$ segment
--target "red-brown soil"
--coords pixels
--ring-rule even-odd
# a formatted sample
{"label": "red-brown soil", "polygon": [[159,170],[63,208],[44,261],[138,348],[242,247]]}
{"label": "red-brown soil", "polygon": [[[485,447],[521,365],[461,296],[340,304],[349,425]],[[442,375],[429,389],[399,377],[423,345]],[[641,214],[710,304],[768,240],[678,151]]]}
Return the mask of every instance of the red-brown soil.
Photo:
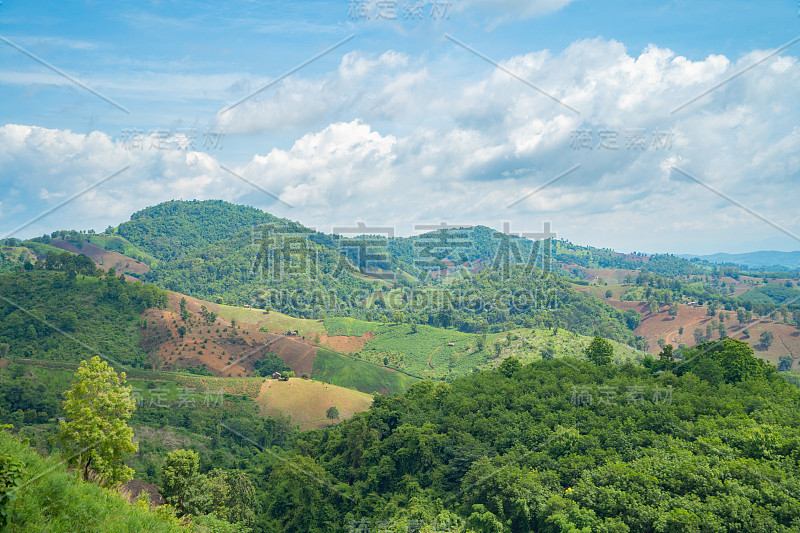
{"label": "red-brown soil", "polygon": [[[663,339],[667,343],[676,346],[683,343],[690,347],[695,345],[694,330],[699,327],[705,334],[707,324],[718,317],[708,316],[706,306],[691,306],[680,303],[677,317],[668,316],[667,306],[661,306],[657,314],[651,315],[645,302],[629,302],[613,300],[604,300],[610,305],[620,310],[635,309],[643,315],[642,323],[633,332],[645,338],[650,344],[649,352],[655,354],[659,352],[658,339]],[[756,318],[740,326],[734,312],[727,312],[730,318],[726,322],[728,337],[744,340],[754,349],[756,355],[777,365],[781,356],[790,355],[795,361],[793,368],[797,368],[797,363],[800,358],[800,329],[791,325],[767,319]],[[775,339],[769,349],[760,345],[760,336],[763,331],[771,331]],[[716,339],[720,337],[716,329],[711,338]],[[743,331],[749,329],[750,337],[746,339]],[[681,325],[684,329],[683,334],[678,334]]]}
{"label": "red-brown soil", "polygon": [[150,269],[148,265],[137,260],[117,252],[108,251],[89,243],[84,243],[80,248],[73,243],[59,238],[51,240],[50,245],[76,254],[83,254],[89,257],[102,269],[107,270],[113,267],[119,272],[129,272],[138,274],[147,273]]}
{"label": "red-brown soil", "polygon": [[341,353],[355,353],[363,349],[367,342],[373,338],[375,334],[372,332],[366,332],[361,336],[354,336],[336,335],[330,336],[326,334],[319,334],[319,345],[326,347]]}
{"label": "red-brown soil", "polygon": [[[147,309],[140,317],[148,323],[143,332],[143,345],[151,355],[150,360],[154,370],[166,368],[171,364],[183,369],[188,366],[199,367],[203,365],[217,376],[241,377],[252,375],[254,364],[268,353],[275,353],[298,375],[311,374],[317,348],[297,338],[259,331],[254,324],[238,322],[233,326],[230,320],[217,317],[211,325],[202,316],[203,305],[210,312],[219,312],[219,305],[175,293],[170,293],[167,309]],[[186,298],[186,308],[191,314],[184,323],[180,316],[180,300]],[[177,329],[182,326],[187,329],[182,339]]]}

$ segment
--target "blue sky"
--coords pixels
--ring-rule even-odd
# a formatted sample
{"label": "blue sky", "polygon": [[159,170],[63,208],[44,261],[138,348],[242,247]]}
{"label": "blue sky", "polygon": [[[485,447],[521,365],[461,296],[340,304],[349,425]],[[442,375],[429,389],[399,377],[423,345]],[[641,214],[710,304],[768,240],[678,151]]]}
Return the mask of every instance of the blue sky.
{"label": "blue sky", "polygon": [[[133,210],[174,198],[219,198],[255,206],[324,230],[361,221],[411,234],[418,223],[481,223],[500,229],[507,220],[514,231],[539,231],[548,220],[560,238],[625,251],[700,253],[800,249],[800,215],[795,205],[800,173],[799,43],[764,59],[800,34],[798,4],[784,1],[742,2],[527,0],[461,0],[430,2],[327,1],[311,2],[27,2],[4,0],[0,6],[0,235],[5,236],[49,210],[53,211],[13,234],[21,238],[65,228],[100,230],[128,219]],[[347,38],[346,42],[228,111],[222,110]],[[757,62],[748,72],[722,83]],[[91,187],[124,168],[118,176]]]}

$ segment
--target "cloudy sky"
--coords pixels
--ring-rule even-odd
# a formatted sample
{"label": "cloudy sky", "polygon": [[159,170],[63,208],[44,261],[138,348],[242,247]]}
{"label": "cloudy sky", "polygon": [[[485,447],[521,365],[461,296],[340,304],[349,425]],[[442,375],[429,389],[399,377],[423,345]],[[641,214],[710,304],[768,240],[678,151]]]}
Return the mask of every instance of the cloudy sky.
{"label": "cloudy sky", "polygon": [[569,241],[625,251],[699,253],[800,249],[800,97],[800,22],[797,1],[515,0],[204,2],[162,0],[65,2],[2,0],[0,16],[0,236],[30,237],[59,229],[101,229],[127,220],[134,211],[166,200],[216,198],[251,205],[325,231],[357,223],[394,227],[404,236],[424,224],[484,224],[500,230],[507,221],[512,232],[541,231],[544,222]]}

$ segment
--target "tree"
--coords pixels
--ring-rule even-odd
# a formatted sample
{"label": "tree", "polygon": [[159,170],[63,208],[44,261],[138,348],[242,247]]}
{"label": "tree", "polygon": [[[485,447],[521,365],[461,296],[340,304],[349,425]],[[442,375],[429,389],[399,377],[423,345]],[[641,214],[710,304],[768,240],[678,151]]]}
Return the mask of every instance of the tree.
{"label": "tree", "polygon": [[746,321],[746,310],[743,308],[738,308],[736,312],[737,316],[737,320],[740,326],[742,324]]}
{"label": "tree", "polygon": [[679,329],[679,335],[683,335],[684,331],[684,327],[682,326],[680,326]]}
{"label": "tree", "polygon": [[695,344],[699,344],[702,343],[705,337],[704,336],[703,330],[697,327],[694,331],[694,336]]}
{"label": "tree", "polygon": [[476,347],[478,351],[482,351],[485,348],[486,344],[486,335],[485,333],[478,337],[478,338],[476,342]]}
{"label": "tree", "polygon": [[788,356],[781,356],[779,362],[778,367],[778,371],[786,371],[791,370],[792,365],[793,361],[792,357],[787,355]]}
{"label": "tree", "polygon": [[522,368],[522,364],[517,358],[513,357],[509,357],[502,362],[498,367],[501,373],[507,377],[511,377],[515,374]]}
{"label": "tree", "polygon": [[605,293],[605,297],[606,299],[610,299],[613,295],[613,293],[611,289],[607,289]]}
{"label": "tree", "polygon": [[759,337],[761,345],[768,349],[773,342],[774,338],[774,334],[769,331],[763,331]]}
{"label": "tree", "polygon": [[667,344],[662,347],[662,351],[658,355],[660,361],[668,363],[672,363],[674,359],[673,348],[672,344]]}
{"label": "tree", "polygon": [[678,315],[679,308],[678,304],[674,302],[669,308],[668,315],[674,317]]}
{"label": "tree", "polygon": [[59,423],[59,439],[63,444],[72,464],[81,470],[84,480],[88,480],[91,472],[95,473],[104,485],[113,486],[126,482],[132,478],[134,471],[124,464],[125,455],[137,451],[138,445],[133,440],[133,430],[127,424],[135,408],[135,401],[131,396],[131,388],[125,386],[126,373],[118,374],[96,355],[88,363],[83,360],[75,374],[75,380],[71,388],[64,392],[63,410],[66,420]]}
{"label": "tree", "polygon": [[213,496],[212,485],[207,477],[199,472],[199,455],[192,450],[178,449],[167,454],[161,471],[162,483],[162,494],[167,502],[175,507],[179,513],[197,515],[204,514],[212,510],[213,504]]}
{"label": "tree", "polygon": [[498,357],[501,355],[502,349],[503,348],[501,343],[498,341],[493,344],[494,348],[496,357]]}
{"label": "tree", "polygon": [[651,299],[648,305],[649,311],[651,315],[656,314],[658,311],[658,305],[656,301]]}
{"label": "tree", "polygon": [[599,336],[595,336],[585,351],[588,359],[597,365],[603,365],[610,364],[613,356],[613,345],[607,340]]}
{"label": "tree", "polygon": [[222,501],[225,511],[225,516],[230,523],[242,523],[246,526],[251,527],[255,520],[255,514],[258,504],[255,494],[255,489],[247,473],[241,471],[225,473],[222,479],[229,489],[227,501]]}
{"label": "tree", "polygon": [[340,416],[340,414],[338,408],[334,406],[327,408],[326,415],[326,417],[331,420],[338,420]]}
{"label": "tree", "polygon": [[190,314],[187,309],[187,301],[185,297],[182,297],[180,301],[180,314],[182,321],[186,321],[190,315]]}
{"label": "tree", "polygon": [[725,337],[727,333],[727,327],[725,323],[724,322],[720,322],[718,326],[718,329],[720,337],[721,338]]}

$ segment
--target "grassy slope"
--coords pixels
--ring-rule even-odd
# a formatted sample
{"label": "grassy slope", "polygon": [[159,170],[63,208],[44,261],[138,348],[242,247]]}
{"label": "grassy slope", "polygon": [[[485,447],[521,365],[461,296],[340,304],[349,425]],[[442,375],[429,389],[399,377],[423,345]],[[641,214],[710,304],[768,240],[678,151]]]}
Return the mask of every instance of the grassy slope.
{"label": "grassy slope", "polygon": [[191,531],[144,508],[129,504],[121,495],[92,483],[84,483],[68,472],[60,457],[56,455],[45,458],[7,433],[1,433],[0,438],[0,455],[11,456],[24,463],[29,481],[22,486],[16,499],[11,505],[9,530],[19,532],[39,532],[43,531],[72,533],[76,531],[106,533],[138,531],[161,532]]}
{"label": "grassy slope", "polygon": [[297,330],[300,337],[309,335],[318,332],[324,332],[325,329],[321,321],[317,320],[303,319],[293,317],[274,311],[267,313],[260,309],[256,309],[224,305],[219,305],[219,316],[228,320],[233,319],[241,323],[253,324],[257,328],[264,328],[271,333],[280,333],[290,330]]}
{"label": "grassy slope", "polygon": [[[486,344],[483,350],[478,350],[477,345],[480,335],[422,325],[417,325],[417,332],[413,334],[411,325],[405,324],[401,325],[373,323],[347,318],[327,318],[323,323],[330,334],[339,333],[359,336],[369,333],[375,334],[356,356],[376,364],[384,364],[387,359],[389,366],[423,377],[435,379],[447,378],[470,373],[476,369],[495,368],[503,358],[514,356],[525,362],[541,359],[541,352],[549,347],[554,357],[580,357],[591,338],[564,330],[521,329],[510,332],[511,339],[510,343],[506,333],[487,335]],[[621,343],[613,342],[617,361],[633,360],[643,355],[634,349]],[[495,345],[500,344],[499,357]]]}
{"label": "grassy slope", "polygon": [[[334,424],[340,420],[352,417],[355,413],[368,410],[372,402],[372,396],[351,389],[325,383],[297,378],[286,381],[268,379],[263,381],[256,403],[261,407],[263,414],[270,415],[279,414],[291,416],[293,424],[298,425],[300,430],[320,428]],[[339,419],[331,420],[326,417],[327,409],[334,406],[339,410]]]}
{"label": "grassy slope", "polygon": [[318,380],[364,392],[379,392],[387,394],[401,393],[418,380],[399,372],[393,372],[384,368],[369,363],[356,360],[329,350],[321,349],[317,354],[314,365],[313,378]]}
{"label": "grassy slope", "polygon": [[141,250],[125,238],[119,235],[111,234],[95,234],[97,235],[86,236],[88,242],[103,249],[117,252],[132,258],[137,258],[142,261],[146,262],[153,268],[158,265],[158,260],[150,254]]}

